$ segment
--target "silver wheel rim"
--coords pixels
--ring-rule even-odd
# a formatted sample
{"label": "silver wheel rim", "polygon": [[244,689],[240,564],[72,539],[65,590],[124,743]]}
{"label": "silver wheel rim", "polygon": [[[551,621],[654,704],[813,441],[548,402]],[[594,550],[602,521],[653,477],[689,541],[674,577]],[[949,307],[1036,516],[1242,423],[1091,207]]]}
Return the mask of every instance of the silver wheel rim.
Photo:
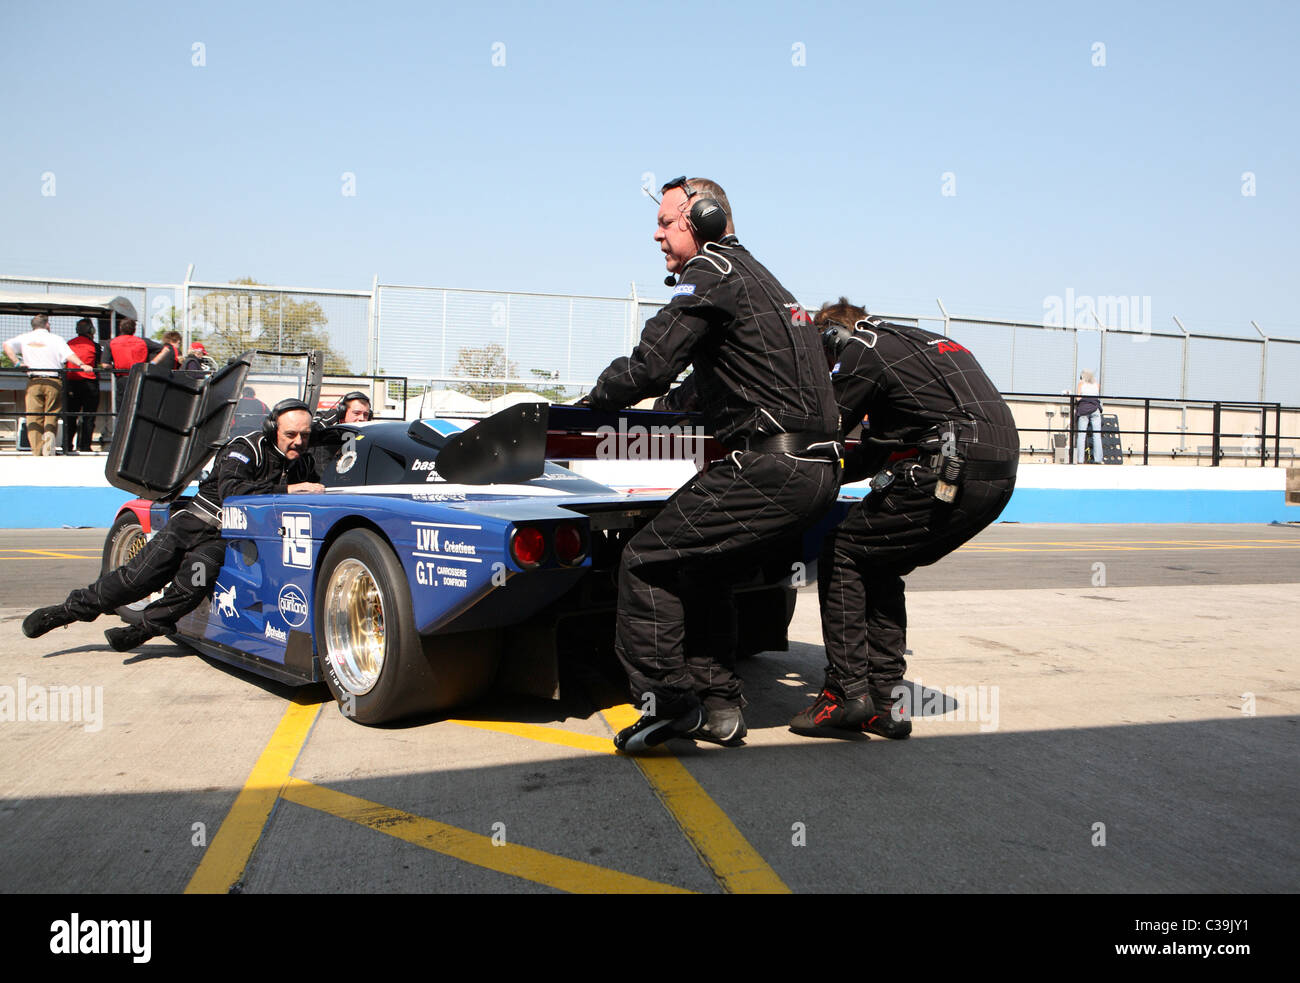
{"label": "silver wheel rim", "polygon": [[376,579],[363,562],[351,558],[343,561],[333,570],[325,589],[324,630],[326,657],[343,687],[353,694],[362,695],[368,692],[377,684],[383,668],[386,648],[385,614],[382,595]]}
{"label": "silver wheel rim", "polygon": [[[125,565],[135,558],[148,542],[148,537],[139,525],[127,527],[130,531],[119,536],[111,547],[109,561],[109,570],[115,570]],[[157,591],[144,598],[122,606],[127,609],[135,611],[143,610],[148,604],[162,596],[163,591]]]}

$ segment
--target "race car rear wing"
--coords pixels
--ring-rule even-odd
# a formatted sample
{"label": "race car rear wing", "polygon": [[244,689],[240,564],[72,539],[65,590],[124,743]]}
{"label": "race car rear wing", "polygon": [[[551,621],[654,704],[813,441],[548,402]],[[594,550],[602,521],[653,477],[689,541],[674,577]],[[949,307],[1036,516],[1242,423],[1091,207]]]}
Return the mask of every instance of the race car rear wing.
{"label": "race car rear wing", "polygon": [[605,459],[618,460],[647,456],[663,460],[683,459],[712,460],[725,456],[726,449],[707,432],[700,414],[634,409],[607,411],[569,405],[552,405],[550,409],[547,438],[547,457],[553,460]]}
{"label": "race car rear wing", "polygon": [[546,460],[611,459],[636,458],[639,454],[660,459],[699,459],[701,448],[720,458],[726,451],[703,433],[697,418],[674,413],[630,410],[609,413],[584,407],[528,402],[508,407],[460,432],[449,432],[435,420],[414,420],[406,435],[437,452],[434,467],[443,480],[456,483],[481,484],[524,482],[543,474]]}

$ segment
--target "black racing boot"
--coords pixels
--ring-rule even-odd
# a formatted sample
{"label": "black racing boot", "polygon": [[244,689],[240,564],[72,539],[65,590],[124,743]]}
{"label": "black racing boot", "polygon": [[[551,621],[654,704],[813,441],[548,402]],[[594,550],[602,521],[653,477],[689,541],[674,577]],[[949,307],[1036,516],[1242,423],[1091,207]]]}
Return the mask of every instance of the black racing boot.
{"label": "black racing boot", "polygon": [[862,726],[864,732],[891,739],[907,739],[912,731],[912,724],[907,704],[894,701],[876,701],[874,709]]}
{"label": "black racing boot", "polygon": [[736,706],[707,709],[705,722],[688,736],[694,738],[720,744],[729,747],[740,746],[747,734],[747,730],[740,707]]}
{"label": "black racing boot", "polygon": [[794,732],[815,736],[824,735],[829,731],[839,730],[860,731],[873,711],[873,706],[870,698],[866,696],[849,699],[828,689],[823,690],[814,703],[791,719],[789,726]]}
{"label": "black racing boot", "polygon": [[155,636],[155,633],[142,625],[128,625],[105,630],[105,636],[111,647],[116,651],[123,652],[134,649]]}
{"label": "black racing boot", "polygon": [[25,635],[30,638],[37,638],[58,627],[65,626],[76,620],[76,616],[68,611],[66,603],[40,608],[30,613],[24,620],[22,624],[22,629]]}
{"label": "black racing boot", "polygon": [[702,727],[706,721],[706,714],[702,707],[697,706],[680,717],[674,718],[643,715],[632,725],[619,732],[614,739],[615,749],[631,754],[639,753],[677,737],[686,736]]}

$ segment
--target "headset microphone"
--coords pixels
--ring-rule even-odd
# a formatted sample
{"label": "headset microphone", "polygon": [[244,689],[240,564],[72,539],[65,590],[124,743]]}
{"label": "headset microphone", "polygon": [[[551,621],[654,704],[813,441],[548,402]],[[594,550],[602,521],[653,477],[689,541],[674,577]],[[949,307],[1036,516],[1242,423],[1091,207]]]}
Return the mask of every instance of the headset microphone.
{"label": "headset microphone", "polygon": [[665,286],[673,286],[677,285],[677,279],[675,275],[671,274],[665,276],[664,281]]}

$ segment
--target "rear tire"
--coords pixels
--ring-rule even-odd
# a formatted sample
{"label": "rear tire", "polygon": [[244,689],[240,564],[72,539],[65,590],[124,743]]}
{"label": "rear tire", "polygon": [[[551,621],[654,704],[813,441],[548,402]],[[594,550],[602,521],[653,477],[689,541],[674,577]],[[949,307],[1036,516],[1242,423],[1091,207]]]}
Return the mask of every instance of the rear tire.
{"label": "rear tire", "polygon": [[[148,539],[136,514],[128,510],[119,515],[108,533],[102,555],[101,576],[124,565],[134,558],[146,544]],[[146,598],[115,609],[115,613],[128,624],[137,625],[141,622],[141,612],[151,601],[162,595],[158,592]]]}
{"label": "rear tire", "polygon": [[355,529],[344,533],[325,553],[315,591],[315,641],[321,672],[343,713],[362,724],[382,724],[415,714],[449,709],[468,703],[483,693],[492,682],[499,657],[499,632],[476,632],[421,638],[416,629],[409,584],[398,558],[383,538],[371,530]]}

